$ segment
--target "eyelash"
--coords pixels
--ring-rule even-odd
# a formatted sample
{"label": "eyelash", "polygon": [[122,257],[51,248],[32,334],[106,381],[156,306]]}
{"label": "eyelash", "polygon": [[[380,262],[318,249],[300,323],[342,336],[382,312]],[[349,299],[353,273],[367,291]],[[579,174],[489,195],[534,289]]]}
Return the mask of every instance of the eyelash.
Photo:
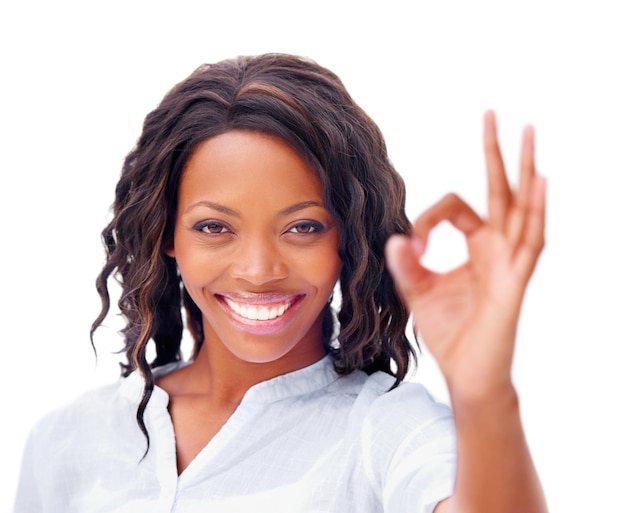
{"label": "eyelash", "polygon": [[[288,229],[286,233],[291,233],[301,235],[306,235],[320,233],[326,228],[321,223],[313,221],[304,221],[295,224]],[[196,224],[193,228],[197,231],[211,235],[219,235],[231,232],[231,230],[220,222],[212,221],[205,221]],[[210,231],[211,227],[220,231]],[[304,228],[306,231],[298,231],[299,228]]]}
{"label": "eyelash", "polygon": [[[289,228],[288,233],[293,233],[301,235],[313,234],[322,232],[324,230],[324,226],[321,223],[313,221],[306,221],[304,222],[300,222],[296,224]],[[302,232],[296,230],[301,227],[305,227],[306,231]]]}
{"label": "eyelash", "polygon": [[[230,232],[228,228],[222,224],[218,222],[212,221],[205,221],[200,223],[199,223],[194,226],[194,230],[199,231],[205,233],[209,235],[218,235]],[[220,231],[215,232],[209,231],[209,227],[217,227]]]}

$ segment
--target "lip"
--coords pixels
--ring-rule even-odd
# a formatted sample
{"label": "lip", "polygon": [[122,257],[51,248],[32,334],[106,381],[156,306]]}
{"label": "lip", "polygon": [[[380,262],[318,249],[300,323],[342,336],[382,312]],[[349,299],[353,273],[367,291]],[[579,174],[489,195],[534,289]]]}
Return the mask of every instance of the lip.
{"label": "lip", "polygon": [[[276,332],[282,329],[292,318],[301,305],[305,295],[299,294],[280,294],[276,293],[260,294],[245,293],[241,294],[216,294],[218,302],[237,329],[256,335],[268,335]],[[263,320],[254,320],[246,318],[238,314],[226,303],[225,298],[241,304],[264,306],[274,304],[290,302],[291,304],[287,310],[280,316],[273,319]]]}

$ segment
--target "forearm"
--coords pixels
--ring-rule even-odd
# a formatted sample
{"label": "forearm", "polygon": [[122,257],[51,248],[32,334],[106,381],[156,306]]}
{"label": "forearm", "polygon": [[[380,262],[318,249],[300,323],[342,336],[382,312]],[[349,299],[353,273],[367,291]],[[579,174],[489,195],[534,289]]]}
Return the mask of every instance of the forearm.
{"label": "forearm", "polygon": [[517,395],[511,384],[503,389],[476,394],[451,387],[450,395],[456,423],[458,460],[454,495],[450,500],[448,511],[455,513],[504,513],[545,513],[547,509],[544,497],[523,432]]}

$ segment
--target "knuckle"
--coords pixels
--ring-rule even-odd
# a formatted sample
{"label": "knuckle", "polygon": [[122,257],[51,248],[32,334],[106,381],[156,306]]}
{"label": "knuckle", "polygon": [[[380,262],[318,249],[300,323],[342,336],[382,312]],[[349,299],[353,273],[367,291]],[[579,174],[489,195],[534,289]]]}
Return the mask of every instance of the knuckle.
{"label": "knuckle", "polygon": [[453,192],[448,192],[443,198],[442,202],[453,204],[462,202],[462,201],[459,195]]}

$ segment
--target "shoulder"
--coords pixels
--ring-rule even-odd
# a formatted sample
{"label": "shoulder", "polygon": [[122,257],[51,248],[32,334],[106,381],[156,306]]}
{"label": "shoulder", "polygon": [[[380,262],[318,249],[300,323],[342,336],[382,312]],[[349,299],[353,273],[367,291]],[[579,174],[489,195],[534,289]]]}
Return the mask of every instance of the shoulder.
{"label": "shoulder", "polygon": [[146,447],[146,441],[136,423],[136,410],[142,386],[134,387],[142,380],[130,376],[112,384],[88,390],[65,404],[45,414],[32,428],[23,451],[20,486],[26,490],[35,486],[45,498],[57,496],[55,490],[59,485],[59,480],[66,482],[79,482],[87,476],[97,474],[105,465],[114,466],[129,461],[139,462]]}
{"label": "shoulder", "polygon": [[447,447],[454,443],[454,423],[451,408],[446,404],[436,401],[421,383],[403,382],[393,389],[395,378],[380,371],[369,376],[358,370],[349,375],[341,378],[328,387],[327,393],[333,396],[341,395],[350,396],[352,429],[358,429],[365,445],[373,448],[371,452],[388,460],[397,451],[400,445],[410,439],[416,439],[425,443],[434,440],[442,440]]}
{"label": "shoulder", "polygon": [[366,465],[370,470],[370,478],[380,483],[385,481],[385,476],[409,462],[416,467],[434,459],[446,462],[446,466],[454,463],[456,451],[454,422],[452,412],[449,406],[435,400],[422,383],[402,382],[396,388],[390,389],[395,379],[379,372],[368,377],[361,395],[367,398],[367,407],[361,428],[361,437],[362,451]]}
{"label": "shoulder", "polygon": [[382,422],[385,418],[394,417],[396,422],[400,417],[413,426],[425,424],[439,418],[452,419],[452,413],[449,406],[441,402],[436,401],[423,384],[411,382],[401,382],[397,387],[393,388],[394,378],[382,373],[376,373],[369,377],[367,384],[364,388],[364,392],[372,394],[375,398],[372,402],[370,415],[372,422],[376,419]]}
{"label": "shoulder", "polygon": [[450,407],[435,400],[422,384],[410,382],[404,382],[394,389],[388,390],[394,380],[389,376],[373,374],[368,379],[362,393],[372,396],[361,427],[361,451],[365,472],[370,483],[385,506],[386,511],[404,511],[410,508],[419,511],[426,511],[452,493],[456,463],[456,447],[454,421]]}
{"label": "shoulder", "polygon": [[[71,495],[85,483],[93,481],[102,475],[102,469],[119,468],[123,465],[140,461],[146,445],[135,419],[137,405],[143,388],[141,377],[132,375],[111,384],[88,390],[63,405],[48,412],[37,421],[31,430],[23,451],[17,499],[18,509],[25,510],[37,501],[41,501],[54,511],[61,511],[59,504],[73,501]],[[38,511],[43,508],[32,508]]]}
{"label": "shoulder", "polygon": [[363,411],[367,422],[384,425],[389,424],[397,425],[399,421],[413,426],[425,424],[439,418],[452,419],[452,413],[450,407],[443,403],[436,401],[422,384],[405,381],[394,387],[395,378],[380,371],[369,376],[362,372],[356,371],[331,385],[331,392],[342,390],[346,393],[355,396],[355,406]]}
{"label": "shoulder", "polygon": [[43,488],[51,487],[58,476],[78,475],[84,465],[79,463],[91,458],[94,453],[92,449],[103,429],[116,416],[111,410],[119,391],[121,382],[84,392],[74,399],[46,413],[32,427],[23,450],[20,478],[19,501],[34,501],[34,490],[44,493]]}
{"label": "shoulder", "polygon": [[31,438],[44,443],[50,442],[61,437],[71,436],[70,433],[75,433],[82,426],[88,426],[94,424],[99,424],[110,416],[113,410],[120,408],[121,404],[118,400],[124,381],[120,380],[119,382],[85,391],[73,399],[46,413],[36,422],[32,429]]}
{"label": "shoulder", "polygon": [[[34,426],[33,432],[42,437],[45,433],[64,432],[70,430],[75,433],[78,428],[96,426],[100,432],[108,425],[115,425],[120,426],[123,418],[128,418],[130,423],[135,424],[135,414],[143,393],[144,381],[139,373],[133,372],[132,374],[107,385],[96,387],[83,392],[64,404],[44,414]],[[155,386],[147,410],[167,406],[168,398],[164,390]],[[157,379],[183,366],[184,362],[176,362],[153,370],[154,377]]]}
{"label": "shoulder", "polygon": [[[136,437],[137,425],[135,420],[137,408],[142,396],[144,384],[143,378],[136,372],[125,378],[121,378],[110,384],[86,390],[62,405],[44,414],[35,424],[31,430],[29,442],[36,453],[45,457],[73,452],[79,447],[98,445],[119,438],[121,433],[129,433]],[[153,410],[162,405],[166,406],[168,399],[164,391],[155,387],[146,411]],[[138,437],[141,438],[141,433],[137,432]]]}
{"label": "shoulder", "polygon": [[[372,458],[379,460],[379,465],[388,465],[397,454],[431,451],[455,452],[455,431],[452,411],[449,406],[435,400],[421,383],[403,382],[398,387],[380,394],[371,404],[363,424],[363,443],[371,449]],[[382,378],[380,382],[388,384],[390,380]],[[375,388],[379,389],[382,383],[376,383]],[[374,381],[380,381],[375,376]]]}

